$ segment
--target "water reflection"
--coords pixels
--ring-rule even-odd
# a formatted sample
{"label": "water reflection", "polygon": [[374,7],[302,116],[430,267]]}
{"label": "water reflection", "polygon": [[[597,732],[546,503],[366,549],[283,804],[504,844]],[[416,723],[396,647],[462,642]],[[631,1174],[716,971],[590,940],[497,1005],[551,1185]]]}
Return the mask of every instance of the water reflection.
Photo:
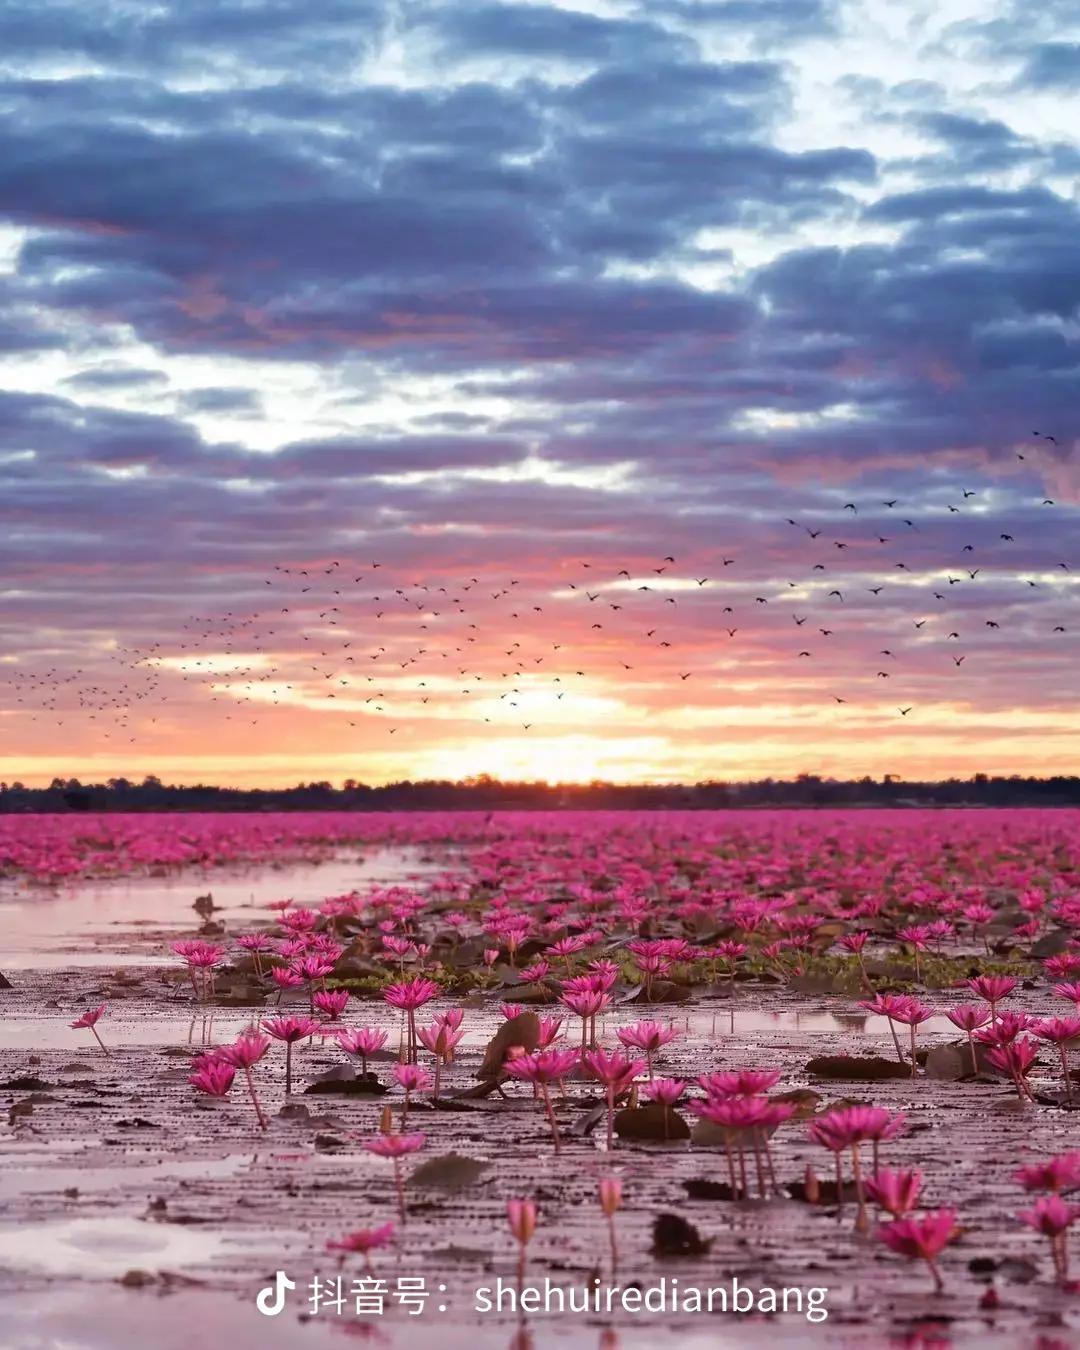
{"label": "water reflection", "polygon": [[186,870],[163,876],[138,876],[80,883],[56,891],[27,888],[0,895],[0,925],[4,933],[4,966],[13,969],[48,968],[58,965],[122,965],[125,957],[94,951],[64,952],[64,947],[103,930],[129,944],[142,927],[191,927],[198,921],[192,909],[196,897],[207,892],[213,895],[215,919],[223,919],[232,926],[251,925],[265,918],[265,905],[290,897],[300,905],[316,905],[329,896],[368,891],[375,887],[421,882],[450,867],[447,856],[423,862],[418,848],[375,849],[365,858],[352,850],[321,861],[213,870]]}
{"label": "water reflection", "polygon": [[[674,1024],[693,1039],[714,1039],[721,1036],[768,1033],[833,1034],[880,1036],[890,1036],[888,1018],[860,1012],[826,1011],[800,1011],[797,1007],[774,1010],[737,1006],[737,1000],[732,1000],[724,1009],[708,1014],[698,1012],[674,1018]],[[948,1034],[952,1039],[957,1036],[957,1028],[943,1015],[933,1017],[921,1026],[920,1032]]]}

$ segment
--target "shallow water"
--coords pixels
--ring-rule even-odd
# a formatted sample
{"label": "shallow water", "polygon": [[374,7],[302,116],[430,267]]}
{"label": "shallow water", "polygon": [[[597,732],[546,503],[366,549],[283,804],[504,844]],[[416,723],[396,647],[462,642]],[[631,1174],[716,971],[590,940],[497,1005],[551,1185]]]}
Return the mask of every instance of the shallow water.
{"label": "shallow water", "polygon": [[[676,1026],[684,1026],[692,1037],[706,1039],[719,1035],[735,1035],[777,1032],[816,1035],[883,1036],[891,1039],[888,1020],[883,1016],[858,1013],[838,1013],[817,1010],[808,1012],[792,1009],[769,1011],[758,1008],[743,1008],[729,1005],[713,1013],[694,1012],[689,1018],[672,1018]],[[925,1035],[939,1033],[955,1038],[963,1034],[942,1014],[934,1017],[919,1026],[918,1043],[923,1045]],[[907,1027],[896,1025],[901,1044],[906,1047],[909,1033]],[[642,1016],[650,1015],[648,1009],[642,1008]]]}
{"label": "shallow water", "polygon": [[132,1268],[149,1267],[156,1270],[211,1263],[226,1243],[222,1233],[147,1222],[131,1218],[75,1219],[62,1223],[22,1224],[12,1228],[0,1228],[0,1266],[9,1271],[41,1272],[56,1276],[117,1278]]}
{"label": "shallow water", "polygon": [[[790,1046],[813,1045],[816,1038],[834,1035],[892,1043],[886,1018],[873,1015],[858,1016],[820,1011],[805,1013],[790,1008],[774,1012],[752,1007],[673,1015],[670,1008],[643,1005],[631,1013],[624,1009],[602,1020],[601,1027],[606,1034],[645,1018],[673,1024],[687,1041],[721,1045],[726,1038],[782,1033]],[[254,1020],[276,1014],[272,1000],[266,1007],[240,1011],[220,1010],[194,1016],[162,1013],[125,1019],[122,1007],[113,1008],[97,1026],[107,1046],[120,1047],[189,1047],[196,1049],[230,1042]],[[27,1017],[16,1019],[0,1018],[0,1048],[35,1051],[67,1048],[101,1072],[108,1062],[88,1031],[70,1028],[70,1019]],[[465,1019],[461,1050],[483,1050],[502,1019],[497,998],[481,1010],[471,1009]],[[345,1019],[348,1025],[378,1025],[390,1032],[389,1050],[400,1030],[400,1022],[381,1002],[351,1003]],[[918,1045],[933,1044],[942,1035],[954,1040],[962,1035],[943,1015],[925,1022],[919,1029]],[[554,1005],[538,1009],[543,1014],[563,1016],[566,1010]],[[326,1050],[337,1057],[334,1041],[328,1037]],[[906,1028],[898,1028],[903,1048],[907,1048]],[[577,1019],[567,1018],[572,1042]],[[176,967],[178,963],[161,957],[159,963]],[[306,1004],[297,999],[295,1007],[306,1012]],[[306,1052],[302,1047],[297,1056],[298,1063]]]}
{"label": "shallow water", "polygon": [[[312,906],[331,896],[424,880],[446,869],[448,860],[421,861],[421,850],[413,848],[374,849],[366,858],[352,848],[320,862],[304,861],[281,865],[178,872],[163,876],[147,875],[77,883],[53,890],[39,887],[6,887],[0,894],[0,930],[3,934],[1,969],[48,969],[60,966],[123,966],[124,956],[88,949],[87,938],[106,933],[120,948],[139,936],[139,928],[186,927],[193,923],[193,902],[198,895],[212,894],[216,916],[234,926],[254,924],[267,905],[287,898]],[[147,960],[127,957],[127,964],[158,964],[162,958]]]}
{"label": "shallow water", "polygon": [[[200,1329],[200,1343],[238,1350],[335,1350],[349,1338],[390,1350],[592,1350],[653,1350],[662,1342],[678,1343],[680,1350],[800,1350],[826,1345],[853,1350],[878,1350],[888,1342],[866,1327],[844,1327],[829,1321],[812,1326],[794,1314],[767,1324],[735,1315],[700,1315],[698,1322],[683,1323],[675,1334],[646,1317],[635,1321],[624,1317],[620,1326],[585,1324],[576,1316],[533,1320],[524,1330],[502,1320],[444,1323],[431,1307],[419,1316],[397,1312],[364,1318],[325,1314],[302,1320],[289,1310],[275,1318],[258,1314],[253,1298],[242,1300],[210,1291],[179,1289],[162,1296],[152,1290],[98,1289],[91,1294],[74,1288],[41,1296],[0,1296],[0,1317],[4,1325],[3,1350],[189,1350],[193,1325]],[[973,1334],[942,1329],[940,1340],[929,1338],[918,1343],[927,1348],[966,1350],[1075,1350],[1077,1339],[1068,1331],[1055,1329],[1052,1341],[1029,1335],[999,1334],[988,1326]]]}
{"label": "shallow water", "polygon": [[43,1165],[0,1171],[0,1202],[17,1195],[46,1194],[77,1190],[80,1195],[117,1189],[139,1191],[149,1183],[163,1179],[184,1178],[208,1179],[232,1176],[254,1161],[251,1154],[238,1154],[219,1159],[202,1159],[186,1161],[174,1159],[149,1164],[135,1159],[125,1162],[124,1166],[83,1168],[47,1165],[48,1155],[40,1156],[35,1160]]}

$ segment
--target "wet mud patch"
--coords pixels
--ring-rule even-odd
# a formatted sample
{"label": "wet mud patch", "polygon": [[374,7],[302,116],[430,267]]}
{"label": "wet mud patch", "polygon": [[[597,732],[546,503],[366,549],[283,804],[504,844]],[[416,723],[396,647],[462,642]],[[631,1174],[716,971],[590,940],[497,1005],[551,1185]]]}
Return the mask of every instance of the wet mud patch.
{"label": "wet mud patch", "polygon": [[[618,1310],[530,1318],[531,1350],[567,1345],[632,1350],[672,1337],[683,1347],[884,1344],[1024,1347],[1072,1346],[1077,1297],[1055,1287],[1044,1238],[1017,1225],[1016,1212],[1030,1202],[1012,1179],[1015,1168],[1072,1148],[1075,1116],[1040,1100],[1022,1106],[1006,1078],[947,1082],[920,1075],[866,1081],[810,1071],[830,1057],[896,1059],[887,1021],[858,1011],[856,996],[789,988],[758,973],[712,984],[675,1003],[618,1002],[600,1016],[596,1035],[610,1048],[617,1030],[645,1017],[672,1024],[680,1035],[655,1056],[656,1073],[691,1080],[702,1072],[749,1067],[779,1070],[778,1092],[803,1094],[810,1111],[848,1100],[905,1112],[908,1130],[881,1150],[884,1165],[923,1170],[926,1206],[956,1206],[963,1231],[941,1260],[946,1294],[934,1296],[925,1274],[855,1228],[851,1192],[829,1193],[830,1156],[807,1137],[805,1117],[782,1124],[770,1144],[778,1183],[775,1199],[732,1199],[723,1144],[624,1137],[606,1149],[606,1108],[600,1087],[574,1072],[552,1094],[562,1151],[556,1154],[543,1104],[525,1083],[506,1082],[506,1097],[448,1099],[470,1089],[516,985],[496,985],[508,953],[500,950],[483,992],[429,1003],[422,1016],[464,1006],[464,1036],[442,1078],[443,1110],[418,1093],[404,1121],[402,1093],[389,1072],[403,1034],[401,1018],[377,998],[352,997],[345,1021],[387,1031],[386,1050],[368,1062],[384,1095],[306,1091],[347,1058],[332,1042],[300,1041],[293,1049],[293,1098],[284,1098],[284,1050],[277,1043],[254,1070],[269,1127],[262,1131],[240,1082],[223,1102],[195,1096],[187,1083],[193,1053],[232,1041],[252,1020],[278,1011],[276,998],[256,1009],[198,1007],[183,985],[147,963],[201,922],[191,911],[193,883],[183,913],[172,906],[131,934],[92,930],[73,938],[74,960],[45,951],[41,965],[11,966],[0,1022],[0,1307],[13,1350],[35,1350],[59,1340],[76,1350],[169,1344],[195,1324],[210,1343],[319,1346],[376,1328],[389,1345],[529,1349],[511,1309],[480,1314],[477,1290],[515,1285],[515,1250],[507,1225],[507,1202],[534,1197],[540,1218],[528,1250],[528,1283],[586,1290],[592,1282],[667,1289],[670,1303],[650,1320]],[[431,1304],[415,1319],[392,1301],[380,1317],[311,1306],[311,1290],[364,1276],[363,1258],[329,1253],[327,1241],[395,1220],[394,1243],[371,1252],[372,1271],[393,1291],[401,1280],[423,1280]],[[691,1314],[669,1298],[678,1288],[825,1289],[828,1321],[812,1325],[801,1315]],[[389,1105],[394,1129],[424,1132],[425,1148],[404,1163],[404,1223],[398,1217],[393,1164],[366,1151]],[[597,1195],[600,1180],[622,1179],[616,1271]],[[254,1302],[281,1269],[295,1284],[279,1317],[263,1317]],[[107,1055],[69,1021],[102,1001]],[[1030,1080],[1047,1103],[1060,1085],[1053,1057],[1044,1053]],[[939,1016],[918,1029],[923,1050],[960,1038]],[[1014,992],[1010,1008],[1046,1013],[1046,984]],[[424,1181],[423,1169],[450,1157],[467,1160],[449,1185]],[[656,1244],[660,1216],[671,1216],[697,1239]],[[231,928],[266,923],[266,910],[236,904]],[[274,873],[245,879],[250,894],[277,895]],[[485,877],[477,873],[459,896],[486,905]],[[306,1012],[304,991],[283,993],[281,1010]],[[958,1000],[944,985],[929,995],[938,1009]],[[574,1045],[581,1023],[570,1016],[564,1043]],[[979,960],[980,940],[956,948]],[[77,964],[89,947],[102,963]],[[880,977],[904,986],[904,969]],[[50,1310],[34,1329],[32,1306]],[[821,1179],[812,1201],[808,1167]]]}

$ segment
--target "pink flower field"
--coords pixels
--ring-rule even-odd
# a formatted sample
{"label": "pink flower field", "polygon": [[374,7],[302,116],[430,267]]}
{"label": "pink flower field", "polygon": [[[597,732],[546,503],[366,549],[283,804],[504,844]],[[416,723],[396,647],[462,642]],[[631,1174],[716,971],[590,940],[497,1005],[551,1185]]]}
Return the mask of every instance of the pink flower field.
{"label": "pink flower field", "polygon": [[10,1350],[189,1345],[192,1340],[265,1348],[334,1344],[345,1334],[395,1347],[703,1346],[1071,1346],[1080,1308],[1074,1235],[1080,1202],[1080,811],[917,811],[6,816],[0,826],[0,1298]]}

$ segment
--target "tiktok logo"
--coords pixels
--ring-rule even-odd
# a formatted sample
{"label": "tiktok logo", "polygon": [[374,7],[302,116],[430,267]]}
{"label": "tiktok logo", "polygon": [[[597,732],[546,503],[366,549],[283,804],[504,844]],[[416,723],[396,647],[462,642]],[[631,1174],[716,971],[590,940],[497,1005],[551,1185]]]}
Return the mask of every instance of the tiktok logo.
{"label": "tiktok logo", "polygon": [[267,1316],[276,1316],[283,1311],[285,1304],[285,1290],[295,1289],[295,1282],[289,1279],[283,1271],[277,1271],[275,1277],[275,1284],[262,1290],[257,1296],[256,1303],[259,1312]]}

